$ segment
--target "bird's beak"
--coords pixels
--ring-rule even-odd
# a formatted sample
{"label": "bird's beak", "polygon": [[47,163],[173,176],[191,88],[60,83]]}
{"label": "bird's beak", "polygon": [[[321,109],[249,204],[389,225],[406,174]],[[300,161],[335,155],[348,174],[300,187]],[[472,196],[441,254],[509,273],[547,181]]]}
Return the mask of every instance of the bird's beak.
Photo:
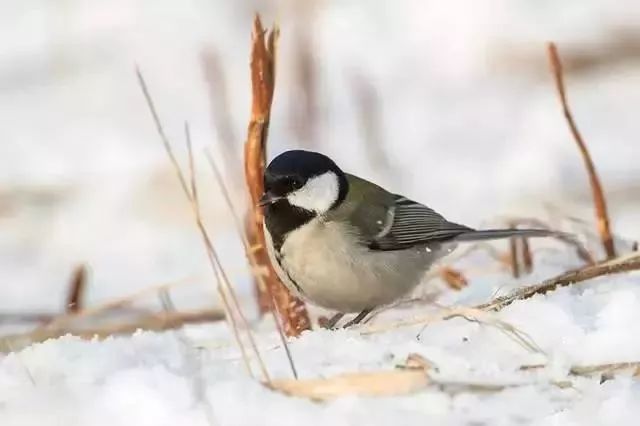
{"label": "bird's beak", "polygon": [[283,198],[282,196],[278,196],[271,193],[267,191],[261,197],[258,202],[258,206],[264,207],[264,206],[272,204]]}

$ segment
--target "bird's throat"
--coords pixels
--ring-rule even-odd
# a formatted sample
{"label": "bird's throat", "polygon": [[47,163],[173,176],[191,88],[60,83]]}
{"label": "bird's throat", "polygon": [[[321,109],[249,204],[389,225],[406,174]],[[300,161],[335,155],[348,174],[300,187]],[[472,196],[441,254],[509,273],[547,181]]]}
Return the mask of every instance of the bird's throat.
{"label": "bird's throat", "polygon": [[264,211],[265,219],[265,225],[271,236],[274,248],[276,252],[280,252],[280,250],[288,233],[298,228],[312,220],[315,216],[315,213],[293,206],[285,200],[281,200],[266,207]]}

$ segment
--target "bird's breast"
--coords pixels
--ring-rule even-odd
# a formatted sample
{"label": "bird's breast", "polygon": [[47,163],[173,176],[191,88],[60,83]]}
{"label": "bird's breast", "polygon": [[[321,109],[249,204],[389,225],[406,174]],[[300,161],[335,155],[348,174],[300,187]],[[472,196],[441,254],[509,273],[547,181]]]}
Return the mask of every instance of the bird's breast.
{"label": "bird's breast", "polygon": [[[401,251],[371,251],[360,241],[354,229],[345,224],[316,218],[288,233],[284,239],[278,252],[270,245],[270,256],[281,279],[289,288],[311,302],[326,308],[343,312],[355,312],[390,303],[407,293],[417,285],[435,256],[422,248],[415,248]],[[266,229],[267,243],[272,239]]]}

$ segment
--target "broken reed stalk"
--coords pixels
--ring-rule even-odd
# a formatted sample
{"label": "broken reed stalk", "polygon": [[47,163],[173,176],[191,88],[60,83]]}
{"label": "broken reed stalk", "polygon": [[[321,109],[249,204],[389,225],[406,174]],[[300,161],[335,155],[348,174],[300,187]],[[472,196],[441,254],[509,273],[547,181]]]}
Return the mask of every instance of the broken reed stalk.
{"label": "broken reed stalk", "polygon": [[[204,243],[210,265],[217,281],[216,287],[224,306],[226,318],[230,325],[235,339],[240,349],[245,366],[251,377],[255,377],[252,371],[249,358],[240,335],[239,329],[227,293],[234,295],[234,291],[228,279],[202,220],[200,212],[200,207],[196,202],[189,188],[184,174],[178,162],[158,115],[152,98],[140,70],[136,66],[136,73],[140,87],[155,125],[158,134],[165,150],[172,164],[180,185],[191,207],[195,221]],[[235,298],[233,298],[238,315],[247,334],[265,380],[270,380],[268,373],[258,349],[247,321]]]}
{"label": "broken reed stalk", "polygon": [[245,175],[250,197],[250,206],[246,223],[249,245],[253,250],[255,262],[252,266],[255,271],[265,270],[264,288],[257,279],[260,309],[264,312],[270,308],[272,299],[279,313],[287,335],[295,336],[310,328],[310,322],[306,308],[303,302],[291,294],[280,281],[272,266],[267,252],[263,230],[263,214],[258,202],[263,192],[263,178],[266,159],[266,147],[272,102],[275,84],[276,64],[276,51],[278,28],[266,32],[263,28],[259,15],[256,15],[253,25],[251,57],[252,106],[247,138],[244,149]]}
{"label": "broken reed stalk", "polygon": [[547,46],[547,50],[551,68],[564,115],[570,129],[572,135],[581,153],[589,178],[594,204],[599,233],[604,250],[608,259],[613,259],[616,255],[614,243],[611,232],[609,218],[607,210],[606,199],[594,164],[585,142],[578,129],[569,107],[563,77],[562,63],[555,43],[549,42]]}
{"label": "broken reed stalk", "polygon": [[486,310],[500,310],[505,307],[518,300],[527,299],[537,294],[543,294],[558,288],[582,282],[598,277],[611,274],[631,271],[640,270],[640,253],[634,253],[631,255],[627,256],[605,261],[594,265],[588,265],[579,269],[567,272],[538,284],[518,289],[508,295],[496,298],[489,302],[476,306],[475,309]]}
{"label": "broken reed stalk", "polygon": [[[222,193],[234,221],[237,231],[242,243],[250,265],[256,265],[257,261],[254,251],[249,244],[245,228],[244,230],[238,214],[233,203],[228,189],[224,182],[222,175],[213,158],[209,151],[205,151],[205,155],[214,173],[218,185]],[[298,379],[297,370],[281,323],[273,298],[270,298],[270,311],[278,332],[280,339],[285,351],[294,378]],[[254,278],[258,280],[259,284],[262,288],[266,288],[266,284],[264,281],[264,274],[259,270],[252,270]]]}
{"label": "broken reed stalk", "polygon": [[87,269],[85,265],[79,265],[74,270],[70,281],[69,290],[65,306],[66,313],[75,313],[81,310],[82,308],[87,279]]}

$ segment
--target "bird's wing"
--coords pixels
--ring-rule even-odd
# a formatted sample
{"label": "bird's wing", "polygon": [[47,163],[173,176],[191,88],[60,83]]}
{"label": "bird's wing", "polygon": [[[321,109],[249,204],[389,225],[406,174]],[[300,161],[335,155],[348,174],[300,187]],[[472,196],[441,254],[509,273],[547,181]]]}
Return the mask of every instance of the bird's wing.
{"label": "bird's wing", "polygon": [[399,195],[393,194],[376,185],[354,176],[348,175],[350,187],[349,193],[345,201],[335,214],[338,220],[347,220],[355,227],[361,242],[373,250],[389,251],[405,249],[415,246],[443,242],[473,230],[471,228],[450,222],[430,208]]}
{"label": "bird's wing", "polygon": [[471,228],[448,221],[442,216],[428,207],[399,195],[394,195],[394,201],[388,221],[385,227],[370,243],[370,248],[377,250],[395,250],[404,249],[419,245],[444,242],[465,233],[473,231]]}

